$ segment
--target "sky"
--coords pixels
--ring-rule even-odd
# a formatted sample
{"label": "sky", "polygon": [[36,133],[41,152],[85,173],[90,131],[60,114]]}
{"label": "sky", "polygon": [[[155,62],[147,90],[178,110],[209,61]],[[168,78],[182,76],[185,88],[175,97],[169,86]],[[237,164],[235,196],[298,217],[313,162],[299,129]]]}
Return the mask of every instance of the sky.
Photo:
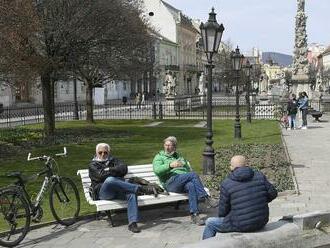
{"label": "sky", "polygon": [[[203,22],[207,21],[210,10],[213,6],[217,15],[217,19],[218,23],[223,23],[225,29],[222,40],[225,41],[230,40],[234,47],[238,45],[243,52],[250,52],[254,46],[264,52],[278,52],[293,55],[294,41],[295,19],[297,8],[297,0],[164,0],[181,11],[186,15],[193,19],[199,19]],[[330,0],[306,0],[305,10],[307,17],[307,36],[308,44],[313,43],[319,43],[326,46],[330,46]]]}

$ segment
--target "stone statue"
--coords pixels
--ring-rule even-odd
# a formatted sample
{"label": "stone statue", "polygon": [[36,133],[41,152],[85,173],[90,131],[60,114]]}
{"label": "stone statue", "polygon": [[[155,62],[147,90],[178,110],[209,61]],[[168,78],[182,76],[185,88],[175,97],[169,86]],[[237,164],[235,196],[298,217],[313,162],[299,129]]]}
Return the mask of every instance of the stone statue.
{"label": "stone statue", "polygon": [[297,10],[295,28],[295,44],[294,51],[293,72],[293,76],[297,75],[298,74],[303,74],[307,75],[309,71],[308,67],[307,54],[307,41],[306,24],[306,20],[307,18],[305,14],[305,0],[297,0]]}
{"label": "stone statue", "polygon": [[298,11],[304,12],[305,10],[305,0],[297,0],[298,4]]}
{"label": "stone statue", "polygon": [[204,95],[205,93],[205,85],[204,80],[205,82],[204,76],[205,78],[204,72],[202,72],[199,78],[199,86],[198,84],[199,91],[199,95]]}
{"label": "stone statue", "polygon": [[322,76],[319,70],[316,75],[316,80],[315,91],[321,91],[321,93],[324,89],[323,88],[323,83]]}
{"label": "stone statue", "polygon": [[163,84],[164,88],[164,91],[165,97],[174,97],[176,94],[175,90],[176,86],[176,78],[172,76],[172,72],[171,71],[167,71],[166,73],[165,80]]}

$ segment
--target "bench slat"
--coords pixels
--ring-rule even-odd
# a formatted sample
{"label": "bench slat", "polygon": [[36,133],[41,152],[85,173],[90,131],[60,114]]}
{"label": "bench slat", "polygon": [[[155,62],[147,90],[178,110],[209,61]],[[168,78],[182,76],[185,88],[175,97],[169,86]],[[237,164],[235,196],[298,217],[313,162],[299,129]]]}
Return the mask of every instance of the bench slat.
{"label": "bench slat", "polygon": [[[150,182],[159,182],[159,180],[157,176],[150,176],[146,177],[142,177],[145,179],[149,181]],[[91,179],[89,177],[86,177],[81,179],[82,181],[82,183],[89,183],[90,186],[91,182]]]}
{"label": "bench slat", "polygon": [[[172,202],[174,202],[182,200],[187,200],[188,196],[183,194],[171,193],[170,194],[172,195],[160,195],[157,197],[152,196],[154,195],[149,195],[139,196],[138,199],[138,206],[144,206],[158,204]],[[93,202],[96,206],[97,207],[97,211],[102,211],[111,209],[115,210],[116,209],[126,209],[127,207],[127,202],[119,200],[111,201],[99,200]]]}

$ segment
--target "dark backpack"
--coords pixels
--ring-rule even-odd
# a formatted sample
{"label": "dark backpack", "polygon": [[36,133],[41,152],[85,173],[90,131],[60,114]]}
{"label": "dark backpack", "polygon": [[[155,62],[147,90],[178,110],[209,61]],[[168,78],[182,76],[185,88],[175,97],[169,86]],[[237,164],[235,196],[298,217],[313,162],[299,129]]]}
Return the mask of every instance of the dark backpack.
{"label": "dark backpack", "polygon": [[145,179],[138,177],[132,177],[128,179],[128,182],[134,184],[146,186],[150,186],[154,188],[154,194],[156,198],[158,194],[164,193],[164,189],[159,185],[156,183],[152,183]]}

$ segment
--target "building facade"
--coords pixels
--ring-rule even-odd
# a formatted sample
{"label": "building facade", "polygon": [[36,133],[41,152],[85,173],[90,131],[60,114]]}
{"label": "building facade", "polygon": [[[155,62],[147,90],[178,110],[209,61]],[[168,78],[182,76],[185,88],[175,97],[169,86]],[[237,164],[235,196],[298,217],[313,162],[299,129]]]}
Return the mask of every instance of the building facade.
{"label": "building facade", "polygon": [[196,60],[196,42],[198,35],[198,31],[194,26],[192,20],[186,16],[179,10],[162,0],[144,0],[144,11],[146,15],[149,15],[149,21],[151,25],[158,37],[155,48],[155,67],[156,87],[161,92],[163,92],[163,83],[165,80],[165,73],[171,73],[176,82],[176,94],[181,95],[190,94],[194,93],[194,89],[198,86],[198,70]]}

